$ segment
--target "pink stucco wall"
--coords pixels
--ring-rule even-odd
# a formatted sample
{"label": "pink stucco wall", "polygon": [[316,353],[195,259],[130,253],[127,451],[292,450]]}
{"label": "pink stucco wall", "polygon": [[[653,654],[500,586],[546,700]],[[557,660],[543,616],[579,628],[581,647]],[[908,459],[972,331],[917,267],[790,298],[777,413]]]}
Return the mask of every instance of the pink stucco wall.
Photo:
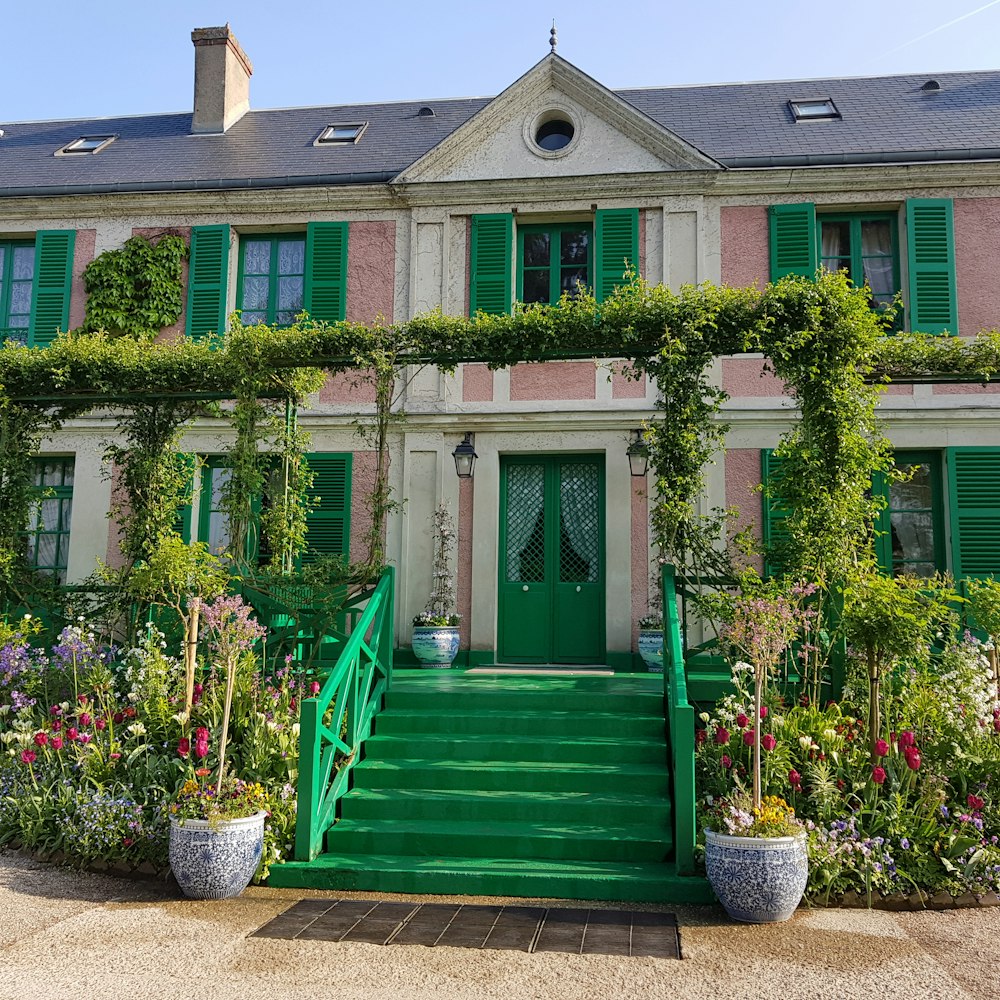
{"label": "pink stucco wall", "polygon": [[70,329],[74,329],[83,324],[85,317],[85,305],[86,295],[84,289],[82,275],[87,265],[94,259],[96,242],[96,229],[83,229],[76,232],[71,284],[71,294],[68,324]]}
{"label": "pink stucco wall", "polygon": [[[189,259],[184,259],[181,266],[182,270],[181,282],[182,286],[182,307],[180,316],[176,322],[160,331],[158,339],[173,339],[184,335],[186,314],[189,267]],[[190,245],[191,227],[133,227],[132,236],[142,236],[154,244],[161,235],[177,235]]]}
{"label": "pink stucco wall", "polygon": [[320,390],[319,397],[321,403],[351,403],[361,405],[374,404],[376,396],[374,381],[369,373],[358,371],[329,374],[324,384]]}
{"label": "pink stucco wall", "polygon": [[469,478],[459,480],[458,528],[457,551],[457,604],[458,612],[461,616],[460,629],[460,648],[468,649],[470,645],[472,598],[472,574],[474,517],[473,512],[474,490],[474,480]]}
{"label": "pink stucco wall", "polygon": [[983,329],[990,329],[1000,326],[1000,284],[997,280],[997,261],[1000,256],[1000,198],[957,198],[953,202],[955,251],[959,313],[959,329],[962,335],[971,336]]}
{"label": "pink stucco wall", "polygon": [[349,228],[348,267],[346,318],[350,322],[371,323],[379,316],[389,323],[393,321],[393,308],[395,273],[395,251],[396,223],[390,221],[352,222]]}
{"label": "pink stucco wall", "polygon": [[734,287],[758,286],[763,287],[768,281],[770,268],[768,243],[769,237],[767,210],[766,206],[731,206],[721,208],[721,275],[723,283]]}
{"label": "pink stucco wall", "polygon": [[732,397],[775,397],[784,395],[784,383],[770,371],[764,371],[765,360],[761,359],[747,358],[724,358],[722,362],[722,388]]}
{"label": "pink stucco wall", "polygon": [[352,468],[351,496],[350,559],[356,561],[364,559],[367,555],[364,537],[372,525],[371,496],[374,486],[377,467],[377,453],[373,451],[355,451],[353,455]]}
{"label": "pink stucco wall", "polygon": [[594,399],[596,395],[595,367],[591,362],[546,362],[539,364],[517,364],[510,370],[510,400],[515,401],[546,400],[581,400]]}
{"label": "pink stucco wall", "polygon": [[648,573],[649,546],[648,535],[648,494],[646,480],[634,477],[631,481],[631,581],[632,620],[631,649],[636,651],[638,635],[637,620],[647,613],[649,580]]}
{"label": "pink stucco wall", "polygon": [[994,395],[1000,393],[1000,383],[994,382],[985,384],[968,384],[964,383],[948,384],[934,384],[932,393],[943,395],[955,394],[964,395]]}
{"label": "pink stucco wall", "polygon": [[756,537],[761,537],[762,509],[761,494],[753,491],[761,484],[761,454],[759,449],[728,449],[725,453],[725,483],[727,508],[736,508],[740,513],[733,530],[738,532],[752,522]]}
{"label": "pink stucco wall", "polygon": [[465,364],[463,368],[463,402],[491,402],[494,397],[494,373],[484,364]]}
{"label": "pink stucco wall", "polygon": [[611,378],[613,399],[641,399],[646,397],[646,374],[641,375],[638,380],[628,378],[619,371],[613,371]]}

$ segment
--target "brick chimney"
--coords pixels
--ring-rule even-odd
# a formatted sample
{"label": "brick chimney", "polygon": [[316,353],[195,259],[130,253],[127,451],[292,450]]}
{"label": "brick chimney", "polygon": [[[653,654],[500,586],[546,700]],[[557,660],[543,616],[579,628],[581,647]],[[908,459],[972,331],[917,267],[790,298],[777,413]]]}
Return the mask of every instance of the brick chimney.
{"label": "brick chimney", "polygon": [[194,108],[191,131],[195,134],[223,133],[249,110],[249,81],[252,74],[252,65],[227,24],[222,27],[199,28],[192,31],[191,37],[195,48],[195,69]]}

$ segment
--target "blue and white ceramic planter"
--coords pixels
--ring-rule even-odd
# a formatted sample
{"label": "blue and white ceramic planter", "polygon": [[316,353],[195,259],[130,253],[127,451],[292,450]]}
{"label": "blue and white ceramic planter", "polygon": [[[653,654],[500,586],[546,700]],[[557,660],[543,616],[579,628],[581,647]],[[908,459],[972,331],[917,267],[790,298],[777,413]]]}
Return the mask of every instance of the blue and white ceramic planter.
{"label": "blue and white ceramic planter", "polygon": [[750,923],[777,922],[787,920],[798,906],[806,886],[808,870],[806,838],[804,833],[794,837],[759,838],[730,836],[706,830],[705,862],[709,883],[731,918]]}
{"label": "blue and white ceramic planter", "polygon": [[638,651],[645,664],[650,672],[663,673],[663,629],[640,629],[638,636]]}
{"label": "blue and white ceramic planter", "polygon": [[261,811],[252,816],[211,824],[205,820],[171,818],[169,845],[169,861],[175,879],[186,896],[198,899],[223,899],[237,896],[248,886],[256,871],[262,855],[266,812]]}
{"label": "blue and white ceramic planter", "polygon": [[449,668],[457,655],[459,647],[459,631],[458,627],[438,626],[413,626],[411,643],[414,654],[423,667],[436,668]]}

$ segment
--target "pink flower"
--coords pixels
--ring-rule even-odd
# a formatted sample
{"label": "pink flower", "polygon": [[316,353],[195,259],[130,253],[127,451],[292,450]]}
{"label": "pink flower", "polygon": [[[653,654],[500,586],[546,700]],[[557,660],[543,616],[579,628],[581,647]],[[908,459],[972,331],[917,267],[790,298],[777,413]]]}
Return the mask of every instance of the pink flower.
{"label": "pink flower", "polygon": [[85,705],[88,700],[88,696],[85,694],[79,694],[77,700],[81,705]]}
{"label": "pink flower", "polygon": [[102,718],[98,718],[95,723],[95,727],[98,731],[102,731],[106,728],[107,724],[106,719]]}
{"label": "pink flower", "polygon": [[117,752],[112,752],[109,756],[111,760],[115,761],[121,758],[121,753]]}
{"label": "pink flower", "polygon": [[88,726],[91,721],[91,716],[85,712],[80,714],[78,720],[80,725],[84,727]]}
{"label": "pink flower", "polygon": [[45,746],[48,742],[49,738],[47,734],[43,732],[39,732],[34,735],[33,740],[36,746],[41,747]]}
{"label": "pink flower", "polygon": [[745,714],[741,713],[736,718],[737,725],[742,729],[745,729],[749,723],[748,717]]}
{"label": "pink flower", "polygon": [[723,754],[720,761],[724,769],[730,769],[732,765],[732,759],[727,755]]}
{"label": "pink flower", "polygon": [[1000,717],[995,717],[993,721],[993,726],[996,732],[1000,733]]}
{"label": "pink flower", "polygon": [[88,733],[81,733],[79,736],[79,742],[84,745],[90,742],[92,736]]}
{"label": "pink flower", "polygon": [[124,714],[120,711],[116,711],[113,715],[113,722],[118,725],[124,721]]}
{"label": "pink flower", "polygon": [[880,766],[875,766],[872,771],[872,779],[875,784],[880,785],[884,784],[886,777],[886,771]]}
{"label": "pink flower", "polygon": [[905,731],[899,734],[898,741],[899,747],[902,749],[915,746],[915,734],[911,731]]}
{"label": "pink flower", "polygon": [[20,758],[23,763],[30,765],[36,760],[36,755],[34,751],[26,749],[21,752]]}
{"label": "pink flower", "polygon": [[706,740],[707,734],[706,729],[699,728],[695,730],[695,735],[696,745],[700,745],[704,744]]}
{"label": "pink flower", "polygon": [[178,741],[177,750],[178,755],[184,758],[188,757],[190,750],[190,740],[187,738],[182,738]]}
{"label": "pink flower", "polygon": [[967,797],[967,803],[969,808],[977,811],[983,809],[985,804],[984,800],[980,797],[970,793]]}
{"label": "pink flower", "polygon": [[71,741],[77,740],[79,734],[77,728],[72,726],[67,729],[66,734],[67,739]]}
{"label": "pink flower", "polygon": [[57,751],[61,750],[63,746],[63,741],[62,737],[58,736],[53,736],[50,744],[52,748]]}
{"label": "pink flower", "polygon": [[755,732],[751,729],[743,731],[743,743],[747,746],[753,746],[755,742]]}
{"label": "pink flower", "polygon": [[199,696],[203,693],[204,689],[203,685],[200,683],[195,683],[193,690],[194,694]]}
{"label": "pink flower", "polygon": [[794,768],[789,770],[788,775],[788,780],[791,785],[797,787],[801,785],[801,775]]}
{"label": "pink flower", "polygon": [[885,757],[889,752],[889,745],[884,739],[878,739],[875,744],[875,754],[880,757]]}
{"label": "pink flower", "polygon": [[718,745],[727,745],[730,740],[730,734],[728,730],[723,727],[719,727],[715,732],[714,737],[714,742]]}
{"label": "pink flower", "polygon": [[762,720],[766,718],[768,714],[768,710],[767,706],[761,706],[760,711],[760,717]]}
{"label": "pink flower", "polygon": [[52,723],[52,727],[53,731],[57,732],[61,730],[63,725],[61,719],[55,719]]}
{"label": "pink flower", "polygon": [[50,714],[57,716],[62,712],[61,707],[57,704],[53,704],[49,710]]}
{"label": "pink flower", "polygon": [[919,752],[914,748],[908,747],[905,756],[907,765],[910,769],[915,771],[919,769],[921,765],[921,757]]}
{"label": "pink flower", "polygon": [[310,685],[310,691],[313,696],[317,695],[321,689],[321,684],[317,681],[313,681]]}
{"label": "pink flower", "polygon": [[767,733],[761,739],[761,745],[765,751],[773,751],[776,746],[776,739],[773,734]]}

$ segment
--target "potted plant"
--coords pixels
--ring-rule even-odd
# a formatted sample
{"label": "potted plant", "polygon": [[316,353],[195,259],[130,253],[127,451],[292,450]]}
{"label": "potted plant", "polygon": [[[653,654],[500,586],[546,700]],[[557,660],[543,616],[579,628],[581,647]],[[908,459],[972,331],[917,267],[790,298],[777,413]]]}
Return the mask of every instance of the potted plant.
{"label": "potted plant", "polygon": [[432,590],[430,599],[424,610],[413,618],[411,644],[414,654],[423,667],[450,668],[458,652],[460,616],[454,611],[455,595],[450,565],[450,554],[455,544],[456,534],[450,511],[445,503],[441,503],[432,514],[433,536]]}
{"label": "potted plant", "polygon": [[[198,767],[183,783],[169,805],[170,822],[169,857],[172,871],[184,894],[193,898],[227,898],[241,894],[253,877],[263,853],[266,794],[259,784],[245,782],[226,774],[226,753],[231,712],[238,671],[243,666],[252,667],[255,659],[251,651],[253,644],[267,633],[251,615],[252,610],[237,596],[222,596],[202,607],[203,635],[207,637],[217,662],[225,669],[226,684],[215,782],[202,783],[213,771],[208,767]],[[197,727],[191,739],[183,738],[184,749],[192,762],[207,760],[209,754],[210,732],[206,727]]]}
{"label": "potted plant", "polygon": [[730,600],[726,620],[720,630],[720,639],[732,657],[744,660],[754,678],[754,700],[752,726],[745,732],[752,748],[752,792],[748,795],[742,790],[721,804],[705,828],[705,858],[708,881],[731,917],[746,922],[770,922],[788,919],[800,901],[807,882],[808,864],[806,837],[791,808],[781,799],[761,795],[761,751],[773,751],[778,743],[773,733],[762,733],[762,722],[769,716],[763,703],[766,685],[790,646],[816,615],[814,610],[804,607],[802,601],[816,589],[811,585],[786,587],[775,581],[764,582],[751,570],[741,576],[742,592]]}

